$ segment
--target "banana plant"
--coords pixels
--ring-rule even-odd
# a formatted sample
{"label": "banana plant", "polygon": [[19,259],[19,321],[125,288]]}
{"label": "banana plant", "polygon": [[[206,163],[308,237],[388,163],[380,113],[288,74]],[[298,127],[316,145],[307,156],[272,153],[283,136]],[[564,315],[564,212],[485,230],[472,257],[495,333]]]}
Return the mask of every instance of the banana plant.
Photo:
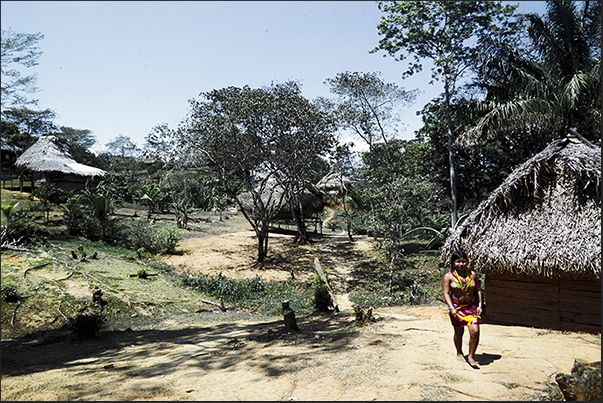
{"label": "banana plant", "polygon": [[21,211],[16,209],[20,202],[3,206],[1,206],[2,214],[6,222],[2,225],[0,233],[0,245],[4,247],[11,243],[18,243],[20,239],[14,239],[24,232],[25,225],[24,222],[25,215]]}

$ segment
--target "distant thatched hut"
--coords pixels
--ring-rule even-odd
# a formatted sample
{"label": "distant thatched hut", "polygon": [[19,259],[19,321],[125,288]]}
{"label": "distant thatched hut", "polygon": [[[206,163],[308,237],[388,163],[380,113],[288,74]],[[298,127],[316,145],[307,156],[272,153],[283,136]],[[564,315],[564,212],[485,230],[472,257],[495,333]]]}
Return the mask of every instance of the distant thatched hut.
{"label": "distant thatched hut", "polygon": [[[269,182],[260,196],[264,204],[271,210],[276,212],[274,219],[276,221],[282,220],[287,221],[293,220],[288,198],[283,193],[282,187],[273,182]],[[302,195],[302,206],[304,219],[314,218],[324,210],[324,203],[320,191],[313,187],[309,187]],[[252,213],[254,208],[252,196],[250,192],[244,192],[239,197],[244,209],[248,212]],[[298,209],[295,213],[299,214]]]}
{"label": "distant thatched hut", "polygon": [[485,274],[485,306],[484,319],[488,322],[577,331],[601,332],[601,148],[572,137],[553,142],[544,150],[516,168],[506,180],[461,223],[442,248],[442,260],[448,262],[453,251],[461,250],[467,253],[474,268]]}
{"label": "distant thatched hut", "polygon": [[82,164],[76,162],[71,156],[57,140],[55,136],[50,135],[41,137],[38,141],[25,151],[22,155],[18,157],[14,164],[21,172],[21,180],[32,180],[32,188],[34,182],[51,182],[64,189],[71,191],[84,189],[87,183],[91,185],[96,185],[105,174],[103,170]]}
{"label": "distant thatched hut", "polygon": [[327,193],[337,197],[342,198],[345,193],[349,190],[352,184],[352,181],[340,173],[338,172],[330,172],[321,179],[316,185],[317,188],[326,192]]}

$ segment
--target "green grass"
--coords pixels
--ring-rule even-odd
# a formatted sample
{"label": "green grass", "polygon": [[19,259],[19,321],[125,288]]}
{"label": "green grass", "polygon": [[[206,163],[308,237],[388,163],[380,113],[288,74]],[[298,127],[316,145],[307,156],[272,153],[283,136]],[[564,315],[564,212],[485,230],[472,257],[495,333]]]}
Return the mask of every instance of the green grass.
{"label": "green grass", "polygon": [[[43,330],[62,329],[81,313],[101,313],[101,305],[92,302],[94,288],[101,288],[103,300],[102,315],[107,319],[103,326],[107,329],[154,329],[192,325],[202,323],[230,322],[242,320],[271,320],[282,319],[281,304],[287,299],[298,317],[314,312],[312,285],[286,282],[263,282],[258,279],[238,280],[225,277],[192,276],[187,273],[181,273],[152,255],[80,237],[68,236],[60,214],[56,214],[50,223],[45,223],[35,201],[29,199],[28,194],[2,189],[2,206],[21,201],[19,208],[32,216],[31,224],[37,235],[36,242],[29,245],[29,251],[2,250],[2,293],[19,295],[19,303],[2,301],[2,338],[23,335]],[[362,263],[353,268],[349,281],[352,291],[349,298],[355,304],[366,307],[432,303],[440,294],[442,270],[437,268],[437,260],[433,257],[414,255],[400,257],[395,270],[391,296],[387,292],[390,270],[381,250],[362,252]],[[196,237],[248,230],[249,225],[241,214],[228,213],[220,215],[212,212],[195,212],[183,237]],[[117,210],[119,219],[128,220],[138,210],[134,204]],[[208,300],[226,305],[228,311],[216,313],[216,307],[202,301]],[[175,227],[173,219],[159,219],[157,225]],[[138,276],[143,271],[150,275],[144,279]],[[53,213],[61,212],[55,205]],[[83,260],[81,249],[87,254]]]}

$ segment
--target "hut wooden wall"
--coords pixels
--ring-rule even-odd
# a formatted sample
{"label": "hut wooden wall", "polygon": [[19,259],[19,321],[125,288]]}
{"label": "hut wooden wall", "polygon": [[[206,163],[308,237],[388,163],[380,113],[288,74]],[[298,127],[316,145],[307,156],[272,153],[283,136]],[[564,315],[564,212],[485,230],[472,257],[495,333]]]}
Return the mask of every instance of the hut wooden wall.
{"label": "hut wooden wall", "polygon": [[485,310],[482,316],[484,323],[493,323],[517,325],[560,330],[581,331],[596,333],[601,333],[601,281],[579,281],[571,279],[551,279],[533,276],[491,273],[487,273],[485,277]]}

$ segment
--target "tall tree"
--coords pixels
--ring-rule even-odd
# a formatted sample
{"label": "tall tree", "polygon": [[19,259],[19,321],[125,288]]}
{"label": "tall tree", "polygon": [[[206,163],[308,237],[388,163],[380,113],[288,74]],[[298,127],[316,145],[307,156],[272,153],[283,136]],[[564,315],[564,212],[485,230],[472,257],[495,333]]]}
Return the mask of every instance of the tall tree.
{"label": "tall tree", "polygon": [[413,102],[416,96],[416,91],[407,91],[392,83],[387,83],[382,80],[380,72],[365,73],[357,72],[338,73],[334,78],[329,78],[324,82],[330,85],[330,91],[340,97],[336,104],[336,114],[340,124],[343,128],[349,130],[366,142],[370,151],[376,141],[388,142],[388,140],[395,137],[395,130],[393,126],[398,119],[393,112],[394,107],[401,104],[408,105]]}
{"label": "tall tree", "polygon": [[97,163],[96,156],[89,150],[96,142],[91,130],[87,129],[77,129],[66,126],[61,126],[58,132],[54,133],[57,138],[64,144],[66,145],[70,155],[78,162],[84,164],[94,166],[98,166]]}
{"label": "tall tree", "polygon": [[52,133],[57,131],[57,126],[53,123],[56,116],[55,112],[49,109],[41,110],[34,110],[24,106],[19,107],[13,107],[2,110],[2,118],[17,125],[20,132],[28,135],[33,138]]}
{"label": "tall tree", "polygon": [[[220,182],[222,190],[234,199],[239,208],[256,233],[258,243],[257,263],[263,263],[267,255],[269,226],[281,205],[283,194],[269,193],[270,183],[273,178],[269,175],[259,175],[258,170],[269,156],[266,135],[263,131],[264,123],[269,117],[270,108],[265,92],[246,86],[242,88],[230,87],[203,93],[201,100],[190,100],[191,109],[183,126],[183,130],[179,131],[178,146],[189,155],[192,164],[208,166],[214,171]],[[242,196],[243,192],[249,192],[252,205],[251,213],[247,210]]]}
{"label": "tall tree", "polygon": [[452,142],[453,132],[453,124],[448,108],[454,95],[457,81],[465,74],[479,52],[484,37],[500,33],[504,29],[513,28],[512,24],[507,25],[516,7],[511,5],[503,7],[500,1],[440,1],[436,2],[416,1],[404,1],[402,2],[378,2],[379,9],[385,13],[377,27],[379,34],[384,36],[372,53],[382,49],[398,61],[402,61],[413,55],[413,60],[402,76],[406,78],[422,70],[422,61],[427,58],[433,62],[432,81],[441,78],[443,83],[447,127],[452,211],[452,226],[456,227],[457,217],[457,200]]}
{"label": "tall tree", "polygon": [[23,75],[19,68],[30,68],[37,65],[39,57],[42,53],[36,45],[38,41],[44,38],[44,34],[38,33],[34,34],[18,33],[10,29],[7,30],[1,29],[1,58],[0,58],[2,81],[1,86],[1,104],[3,109],[8,106],[22,106],[30,104],[36,104],[37,100],[28,98],[26,94],[34,93],[38,90],[35,86],[36,78],[36,74]]}
{"label": "tall tree", "polygon": [[[189,151],[197,160],[213,169],[219,178],[221,187],[236,203],[256,233],[258,240],[258,263],[263,263],[267,255],[269,226],[285,201],[294,208],[299,202],[299,189],[309,173],[310,162],[330,148],[332,137],[328,118],[316,107],[302,97],[298,86],[294,81],[258,89],[230,87],[203,93],[201,100],[191,100],[191,111],[180,134],[179,145]],[[241,195],[249,195],[251,208],[247,208],[246,199]],[[299,238],[304,236],[298,232]]]}
{"label": "tall tree", "polygon": [[575,127],[587,140],[600,143],[601,108],[600,43],[601,15],[601,1],[585,1],[579,9],[573,1],[548,1],[544,18],[534,14],[526,14],[528,46],[517,47],[502,41],[492,41],[480,61],[477,85],[487,93],[485,99],[480,105],[483,117],[472,129],[464,133],[459,140],[460,144],[466,145],[496,141],[511,141],[518,145],[534,144],[530,154],[520,156],[525,158],[545,147],[553,138],[567,135],[570,128]]}
{"label": "tall tree", "polygon": [[293,219],[297,227],[296,243],[303,244],[310,241],[306,228],[304,219],[308,217],[304,210],[304,194],[307,193],[316,175],[316,170],[321,168],[320,157],[325,157],[335,143],[335,123],[331,114],[323,110],[321,105],[315,105],[301,95],[301,89],[297,82],[290,81],[283,84],[272,85],[267,90],[272,100],[272,107],[277,113],[270,115],[268,124],[264,127],[270,132],[272,153],[272,157],[269,163],[273,174],[281,186],[286,190]]}

